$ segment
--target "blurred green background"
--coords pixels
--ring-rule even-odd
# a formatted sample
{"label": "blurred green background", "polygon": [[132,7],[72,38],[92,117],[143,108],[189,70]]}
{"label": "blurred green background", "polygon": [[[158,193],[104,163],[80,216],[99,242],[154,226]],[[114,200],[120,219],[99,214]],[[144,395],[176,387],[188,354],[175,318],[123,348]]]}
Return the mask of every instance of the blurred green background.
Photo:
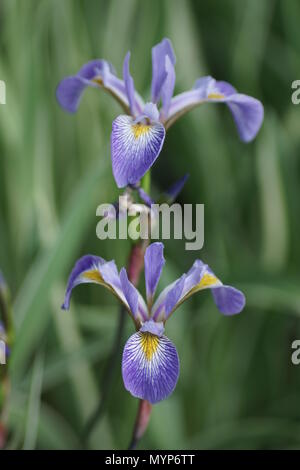
{"label": "blurred green background", "polygon": [[[183,0],[0,0],[0,79],[6,82],[7,104],[0,107],[0,266],[12,292],[16,337],[10,361],[11,392],[9,412],[9,448],[82,448],[84,425],[100,400],[105,369],[110,353],[118,320],[118,303],[105,291],[95,286],[80,287],[75,291],[69,313],[60,310],[68,274],[76,259],[83,254],[92,253],[115,260],[120,268],[127,261],[129,242],[101,241],[96,238],[96,208],[100,203],[114,201],[118,195],[111,171],[109,143],[112,119],[120,113],[118,106],[107,94],[93,89],[87,91],[77,114],[72,116],[63,112],[55,101],[55,89],[60,79],[76,71],[91,58],[105,58],[113,63],[120,75],[125,52],[132,51],[131,71],[137,88],[145,98],[150,95],[151,69],[151,47],[166,36],[172,40],[177,58],[176,93],[191,88],[196,78],[208,74],[231,83],[241,92],[258,97],[266,107],[264,125],[256,140],[248,146],[240,142],[230,114],[225,106],[203,105],[177,122],[169,132],[161,155],[153,169],[153,191],[161,191],[188,171],[191,176],[179,199],[181,203],[205,203],[205,247],[199,252],[185,252],[183,240],[165,242],[166,265],[160,288],[189,268],[196,257],[206,260],[223,281],[244,289],[248,305],[241,315],[227,319],[218,313],[209,293],[198,294],[181,307],[167,325],[167,334],[176,344],[181,360],[181,374],[175,393],[167,400],[155,406],[149,428],[139,448],[300,448],[300,368],[291,364],[291,342],[300,337],[300,293],[299,288],[300,108],[291,103],[291,82],[300,78],[300,3],[296,0],[221,0],[208,2]],[[104,415],[86,444],[91,448],[127,448],[138,403],[122,386],[120,353]],[[134,331],[128,317],[122,343]]]}

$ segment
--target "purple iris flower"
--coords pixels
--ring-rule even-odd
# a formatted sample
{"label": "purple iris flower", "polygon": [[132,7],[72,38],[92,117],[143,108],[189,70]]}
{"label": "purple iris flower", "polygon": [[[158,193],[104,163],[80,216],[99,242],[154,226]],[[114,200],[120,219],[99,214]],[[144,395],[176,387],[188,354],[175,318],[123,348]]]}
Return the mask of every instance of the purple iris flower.
{"label": "purple iris flower", "polygon": [[73,288],[82,283],[95,283],[103,286],[110,290],[123,304],[134,321],[137,331],[128,340],[124,348],[122,363],[122,374],[125,387],[133,396],[148,400],[151,404],[156,403],[168,397],[174,391],[179,375],[179,359],[175,345],[164,335],[165,323],[179,306],[193,294],[201,290],[209,288],[212,292],[213,298],[219,310],[225,315],[231,315],[239,313],[244,308],[245,302],[244,294],[233,287],[225,285],[218,279],[209,267],[200,260],[196,260],[190,270],[163,290],[154,303],[154,297],[165,261],[163,254],[164,246],[159,242],[154,242],[147,248],[144,259],[147,303],[129,280],[125,267],[119,273],[114,261],[106,261],[100,257],[89,255],[80,258],[75,265],[70,275],[62,308],[69,309],[71,293]]}
{"label": "purple iris flower", "polygon": [[84,65],[76,75],[63,79],[58,86],[56,95],[59,103],[67,111],[73,113],[77,110],[82,93],[87,86],[98,87],[102,88],[115,97],[127,113],[118,117],[113,121],[111,139],[112,163],[113,173],[117,184],[120,188],[137,183],[153,164],[157,158],[162,148],[166,130],[181,116],[196,106],[206,102],[225,103],[232,113],[241,141],[248,142],[254,139],[262,124],[264,111],[261,102],[254,98],[237,92],[230,84],[223,81],[217,81],[209,76],[198,79],[193,89],[173,97],[175,82],[175,64],[176,60],[171,41],[165,38],[158,44],[152,48],[152,69],[151,102],[145,103],[135,89],[134,82],[129,70],[130,52],[126,55],[123,67],[123,81],[117,77],[111,64],[103,60],[95,60]]}

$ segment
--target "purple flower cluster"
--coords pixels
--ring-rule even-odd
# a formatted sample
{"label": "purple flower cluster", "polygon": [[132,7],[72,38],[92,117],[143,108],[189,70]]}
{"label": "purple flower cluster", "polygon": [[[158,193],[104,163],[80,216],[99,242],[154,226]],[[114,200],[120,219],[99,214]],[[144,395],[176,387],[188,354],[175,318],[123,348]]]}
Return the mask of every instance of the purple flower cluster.
{"label": "purple flower cluster", "polygon": [[173,96],[175,84],[175,64],[176,60],[171,41],[165,38],[152,49],[152,70],[151,101],[145,103],[135,89],[134,82],[129,70],[130,52],[126,55],[123,66],[123,79],[118,78],[112,65],[104,60],[94,60],[84,65],[76,75],[63,79],[57,87],[57,99],[63,109],[71,113],[76,112],[83,92],[87,87],[101,88],[110,93],[122,106],[126,114],[118,116],[112,123],[111,146],[112,167],[115,180],[119,189],[128,185],[136,184],[151,167],[156,160],[160,153],[164,142],[166,131],[177,119],[195,107],[206,102],[217,103],[225,103],[231,112],[240,137],[242,141],[248,142],[254,139],[262,124],[264,112],[261,102],[254,98],[237,92],[235,88],[225,81],[217,81],[208,75],[197,80],[192,90]]}
{"label": "purple flower cluster", "polygon": [[217,308],[225,315],[232,315],[241,312],[245,304],[245,298],[242,292],[221,282],[209,267],[200,260],[196,260],[190,270],[164,289],[154,302],[154,298],[165,261],[163,254],[164,247],[162,243],[157,242],[151,244],[146,250],[144,260],[145,266],[146,302],[139,292],[129,280],[126,269],[122,268],[119,273],[114,261],[106,261],[102,258],[90,255],[80,258],[75,265],[69,277],[65,298],[62,308],[69,309],[71,293],[74,287],[83,283],[94,283],[104,286],[117,297],[120,302],[124,305],[135,324],[137,331],[128,340],[123,350],[122,371],[125,388],[134,396],[155,403],[167,398],[174,391],[179,375],[179,359],[175,345],[164,334],[166,322],[180,305],[192,295],[201,290],[210,289]]}
{"label": "purple flower cluster", "polygon": [[[100,88],[106,91],[119,102],[125,113],[117,117],[112,123],[111,146],[112,170],[118,188],[128,187],[127,191],[137,190],[140,198],[148,206],[153,201],[140,185],[140,180],[153,165],[160,153],[165,139],[166,132],[177,119],[198,105],[205,103],[225,103],[232,114],[240,139],[246,143],[254,139],[262,124],[264,112],[261,102],[254,98],[237,92],[229,83],[206,76],[197,80],[192,90],[174,96],[176,59],[170,40],[164,39],[152,49],[152,68],[151,101],[145,102],[136,90],[129,68],[130,52],[126,55],[123,66],[123,78],[119,79],[112,65],[104,60],[93,60],[84,65],[77,74],[63,79],[58,85],[56,95],[61,107],[72,114],[77,111],[84,90],[88,87]],[[175,345],[164,334],[166,322],[178,307],[192,295],[201,290],[210,289],[217,308],[226,316],[240,313],[246,304],[244,294],[233,287],[223,284],[208,266],[197,258],[190,270],[163,290],[155,301],[154,298],[165,260],[163,254],[164,247],[162,243],[153,243],[146,250],[144,259],[146,288],[146,302],[129,279],[125,267],[119,272],[114,261],[106,261],[101,257],[89,255],[79,258],[70,275],[62,308],[69,309],[71,293],[74,287],[83,283],[94,283],[104,286],[124,305],[135,324],[136,331],[128,340],[123,350],[122,371],[125,388],[134,396],[152,403],[156,403],[168,397],[175,388],[179,375],[179,360]],[[167,200],[174,200],[186,181],[187,175],[168,190]]]}

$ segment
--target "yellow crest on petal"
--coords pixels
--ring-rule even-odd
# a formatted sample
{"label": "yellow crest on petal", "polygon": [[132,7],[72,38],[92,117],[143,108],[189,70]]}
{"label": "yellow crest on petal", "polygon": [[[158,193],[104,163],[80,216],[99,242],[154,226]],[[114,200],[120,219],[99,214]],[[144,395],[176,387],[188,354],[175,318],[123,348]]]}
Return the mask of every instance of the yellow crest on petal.
{"label": "yellow crest on petal", "polygon": [[226,97],[223,94],[219,93],[211,93],[209,94],[208,95],[208,99],[223,99]]}
{"label": "yellow crest on petal", "polygon": [[140,138],[142,135],[146,134],[151,130],[151,126],[139,123],[137,124],[132,125],[132,128],[133,134],[135,138],[136,139]]}
{"label": "yellow crest on petal", "polygon": [[209,287],[215,284],[220,281],[215,277],[215,276],[209,273],[205,273],[198,285],[198,288],[204,288]]}
{"label": "yellow crest on petal", "polygon": [[155,335],[152,334],[148,332],[144,333],[141,333],[141,346],[144,354],[147,361],[151,361],[153,355],[157,350],[159,343],[159,338]]}
{"label": "yellow crest on petal", "polygon": [[92,270],[84,272],[82,276],[85,278],[98,283],[103,283],[103,279],[99,271],[95,269],[93,270]]}
{"label": "yellow crest on petal", "polygon": [[103,81],[101,77],[99,76],[100,77],[95,77],[92,81],[100,86],[103,86]]}

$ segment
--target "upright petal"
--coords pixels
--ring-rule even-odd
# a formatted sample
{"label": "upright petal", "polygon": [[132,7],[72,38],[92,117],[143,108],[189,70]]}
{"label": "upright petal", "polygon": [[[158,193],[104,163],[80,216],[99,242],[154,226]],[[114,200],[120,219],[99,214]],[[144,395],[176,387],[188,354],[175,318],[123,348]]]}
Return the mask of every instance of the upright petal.
{"label": "upright petal", "polygon": [[[161,42],[152,48],[152,83],[151,87],[152,97],[152,102],[157,103],[162,96],[162,89],[165,83],[167,77],[170,72],[171,75],[175,74],[174,67],[176,59],[170,39],[164,38]],[[173,78],[168,82],[167,88],[171,88]],[[173,85],[172,94],[174,87],[174,83]]]}
{"label": "upright petal", "polygon": [[114,177],[119,188],[124,187],[128,185],[137,183],[153,164],[161,151],[165,136],[165,130],[163,125],[158,122],[150,124],[145,124],[141,122],[135,122],[130,116],[122,115],[114,120],[112,127],[111,142],[112,162],[112,166]]}
{"label": "upright petal", "polygon": [[197,80],[195,86],[191,91],[182,93],[174,97],[171,102],[167,119],[165,122],[165,127],[168,128],[181,116],[195,107],[205,102],[224,103],[228,106],[233,116],[241,141],[248,142],[254,139],[262,124],[264,113],[263,107],[260,101],[252,97],[238,93],[233,86],[226,82],[222,81],[217,81],[211,77],[207,76]]}
{"label": "upright petal", "polygon": [[175,345],[165,336],[157,336],[148,332],[143,332],[139,331],[131,336],[128,340],[123,351],[122,368],[123,381],[126,389],[135,397],[146,400],[153,404],[158,402],[166,398],[172,393],[176,386],[179,375],[179,359]]}
{"label": "upright petal", "polygon": [[141,113],[142,109],[140,108],[139,104],[136,100],[136,96],[133,78],[132,77],[130,73],[129,67],[130,57],[130,52],[128,52],[125,57],[123,67],[123,77],[125,85],[127,96],[129,103],[130,111],[132,116],[136,116]]}
{"label": "upright petal", "polygon": [[148,319],[147,308],[146,304],[145,304],[144,300],[139,292],[135,287],[129,280],[127,274],[126,269],[122,268],[120,272],[120,279],[123,293],[130,307],[130,309],[134,317],[140,321],[144,321]]}
{"label": "upright petal", "polygon": [[175,70],[174,66],[169,57],[170,56],[166,56],[165,63],[166,77],[164,81],[163,85],[161,89],[161,97],[162,103],[161,118],[162,122],[167,117],[169,112],[171,101],[173,95],[175,84],[176,77]]}
{"label": "upright petal", "polygon": [[150,245],[146,250],[144,259],[145,267],[145,271],[146,291],[148,302],[151,303],[157,287],[165,261],[163,254],[164,250],[164,245],[159,242],[155,242]]}
{"label": "upright petal", "polygon": [[65,78],[59,84],[56,90],[56,94],[57,100],[63,109],[71,113],[75,113],[77,111],[82,95],[82,94],[86,87],[99,87],[109,92],[121,105],[125,110],[129,112],[129,103],[124,82],[116,76],[112,66],[110,63],[104,60],[93,60],[83,66],[76,75]]}

